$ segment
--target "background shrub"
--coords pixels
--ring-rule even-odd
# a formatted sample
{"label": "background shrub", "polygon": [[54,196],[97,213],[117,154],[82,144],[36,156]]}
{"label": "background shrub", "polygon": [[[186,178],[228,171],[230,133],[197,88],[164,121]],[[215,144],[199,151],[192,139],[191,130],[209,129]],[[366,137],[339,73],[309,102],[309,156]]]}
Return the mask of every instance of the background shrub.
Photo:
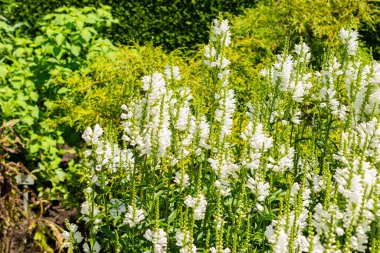
{"label": "background shrub", "polygon": [[250,0],[188,0],[184,1],[180,0],[167,1],[161,0],[142,0],[125,1],[105,0],[101,1],[95,0],[68,0],[64,1],[56,0],[37,0],[15,1],[1,0],[6,2],[0,6],[0,12],[12,23],[21,22],[25,22],[29,25],[23,29],[27,34],[34,36],[42,33],[38,24],[47,13],[51,13],[57,8],[62,7],[62,5],[78,7],[86,7],[90,6],[98,8],[103,4],[111,7],[113,16],[119,20],[119,23],[106,30],[104,35],[116,43],[124,44],[130,44],[133,42],[144,44],[152,41],[154,45],[162,45],[167,49],[171,50],[178,47],[190,47],[196,44],[207,42],[208,34],[211,21],[219,12],[229,12],[234,14],[241,13],[244,8],[253,7],[256,1]]}
{"label": "background shrub", "polygon": [[65,95],[67,88],[54,86],[52,82],[53,78],[68,76],[72,72],[84,66],[94,58],[111,53],[114,47],[109,40],[101,38],[99,34],[103,27],[114,21],[107,9],[96,9],[88,7],[83,9],[65,8],[58,9],[56,13],[45,15],[44,22],[39,24],[42,34],[32,39],[19,35],[20,25],[10,25],[4,21],[0,21],[0,94],[0,121],[5,122],[17,118],[21,122],[14,127],[20,132],[26,149],[16,157],[15,162],[22,161],[30,171],[39,177],[36,184],[39,194],[51,199],[63,199],[68,192],[65,184],[67,163],[62,159],[65,154],[69,152],[62,135],[64,129],[49,126],[46,120],[53,101],[58,98]]}

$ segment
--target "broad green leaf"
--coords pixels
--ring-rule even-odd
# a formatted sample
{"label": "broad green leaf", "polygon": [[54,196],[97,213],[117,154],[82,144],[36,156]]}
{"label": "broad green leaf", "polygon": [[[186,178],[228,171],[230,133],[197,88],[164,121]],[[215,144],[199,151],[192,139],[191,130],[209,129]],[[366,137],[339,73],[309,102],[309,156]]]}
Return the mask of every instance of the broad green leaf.
{"label": "broad green leaf", "polygon": [[78,19],[77,19],[75,23],[76,23],[77,27],[80,29],[82,29],[84,25],[84,22],[82,20]]}
{"label": "broad green leaf", "polygon": [[7,66],[5,65],[0,65],[0,78],[3,78],[7,75],[8,71]]}
{"label": "broad green leaf", "polygon": [[29,110],[31,111],[31,116],[37,119],[38,119],[39,115],[39,110],[38,106],[29,106]]}
{"label": "broad green leaf", "polygon": [[26,116],[22,118],[21,121],[22,122],[30,126],[33,125],[34,119],[30,116]]}
{"label": "broad green leaf", "polygon": [[66,173],[59,168],[60,169],[56,169],[55,172],[59,180],[60,181],[64,181],[66,176]]}
{"label": "broad green leaf", "polygon": [[71,51],[74,56],[79,56],[81,49],[80,47],[75,45],[71,45],[70,48]]}
{"label": "broad green leaf", "polygon": [[90,31],[86,28],[82,30],[81,33],[81,37],[87,42],[89,42],[91,39],[92,35]]}
{"label": "broad green leaf", "polygon": [[63,41],[64,43],[65,38],[63,34],[59,33],[55,38],[55,40],[58,46],[62,45]]}
{"label": "broad green leaf", "polygon": [[40,148],[40,146],[37,142],[36,144],[33,144],[29,146],[29,152],[34,153],[38,152]]}
{"label": "broad green leaf", "polygon": [[51,109],[54,104],[54,103],[50,101],[46,101],[45,100],[44,105],[47,109]]}
{"label": "broad green leaf", "polygon": [[60,88],[57,92],[59,94],[63,94],[67,92],[69,90],[65,87]]}
{"label": "broad green leaf", "polygon": [[38,93],[34,92],[30,92],[32,93],[29,93],[29,96],[32,101],[37,102],[39,95],[38,97]]}

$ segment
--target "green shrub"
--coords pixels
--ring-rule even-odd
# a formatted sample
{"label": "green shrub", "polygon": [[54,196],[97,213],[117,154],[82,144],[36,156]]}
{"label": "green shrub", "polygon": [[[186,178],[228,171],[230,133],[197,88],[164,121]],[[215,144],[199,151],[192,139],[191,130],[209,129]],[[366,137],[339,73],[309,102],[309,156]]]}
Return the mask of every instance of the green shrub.
{"label": "green shrub", "polygon": [[98,56],[104,56],[115,48],[110,41],[100,38],[99,34],[103,25],[107,25],[114,21],[107,9],[101,9],[87,8],[80,10],[72,8],[61,8],[56,13],[45,16],[45,23],[40,24],[42,34],[32,39],[21,37],[18,33],[19,25],[10,26],[5,21],[0,21],[0,94],[0,122],[5,122],[14,119],[19,119],[20,123],[16,125],[16,129],[20,132],[25,144],[25,152],[17,157],[38,177],[36,186],[39,193],[50,199],[63,199],[63,194],[67,194],[67,189],[65,184],[66,174],[64,167],[69,166],[62,160],[63,154],[71,151],[63,150],[64,140],[62,136],[63,128],[50,127],[47,123],[47,116],[52,104],[52,100],[64,95],[67,89],[53,86],[51,81],[54,77],[67,75]]}
{"label": "green shrub", "polygon": [[77,143],[81,134],[87,126],[96,123],[102,124],[106,128],[112,131],[117,131],[122,129],[119,122],[120,120],[119,109],[126,99],[132,99],[140,95],[141,78],[159,68],[164,70],[167,65],[175,65],[185,70],[181,73],[183,86],[191,88],[194,92],[193,99],[201,103],[205,103],[205,99],[211,96],[212,92],[209,88],[202,84],[202,73],[204,69],[198,56],[189,58],[184,56],[180,51],[174,51],[168,54],[164,52],[162,48],[151,46],[137,46],[120,48],[111,58],[99,57],[91,64],[87,67],[81,69],[67,78],[58,78],[54,79],[54,85],[58,88],[64,87],[68,90],[65,95],[54,101],[49,122],[52,127],[63,126],[70,130],[70,134],[73,139],[72,141]]}
{"label": "green shrub", "polygon": [[[323,0],[312,1],[308,0],[300,0],[292,1],[281,0],[277,1],[260,1],[255,8],[245,10],[244,15],[231,16],[231,31],[235,40],[230,56],[232,63],[231,68],[233,68],[231,81],[240,101],[248,101],[261,97],[265,87],[260,87],[261,83],[258,78],[260,70],[276,59],[276,55],[283,51],[291,51],[296,43],[304,42],[308,44],[310,48],[314,68],[321,68],[325,60],[325,53],[330,50],[339,49],[340,45],[339,32],[342,27],[358,29],[363,28],[364,23],[374,25],[380,20],[377,3],[358,1],[335,0],[327,2]],[[362,46],[361,57],[368,60],[372,57],[368,52],[367,45],[361,42]],[[374,41],[379,37],[376,32],[367,33],[367,39]],[[377,49],[376,45],[373,50]]]}
{"label": "green shrub", "polygon": [[[366,24],[374,28],[379,19],[379,6],[375,3],[360,1],[355,1],[335,0],[327,2],[323,0],[312,1],[308,0],[298,0],[294,1],[281,0],[277,1],[262,1],[254,8],[245,10],[245,14],[232,18],[232,31],[237,41],[235,46],[242,51],[243,56],[249,55],[249,62],[253,64],[258,64],[264,62],[268,59],[273,59],[273,56],[286,48],[293,48],[295,44],[300,42],[301,40],[309,45],[313,54],[313,62],[320,66],[323,60],[323,52],[330,48],[336,48],[339,44],[339,40],[338,36],[339,32],[342,27],[346,28],[359,29]],[[378,36],[378,32],[373,31],[373,41]]]}
{"label": "green shrub", "polygon": [[172,50],[179,47],[191,47],[198,43],[206,43],[208,38],[208,32],[210,25],[210,20],[220,12],[240,13],[244,8],[254,6],[255,1],[251,0],[195,0],[189,1],[176,0],[172,1],[156,0],[143,0],[125,1],[105,0],[101,1],[95,0],[68,0],[64,1],[56,0],[27,0],[23,1],[11,1],[7,4],[0,5],[0,14],[3,10],[4,15],[11,23],[20,22],[26,22],[29,26],[24,30],[32,36],[42,34],[38,24],[47,13],[51,13],[57,8],[62,7],[62,5],[77,7],[84,7],[91,6],[99,8],[101,4],[108,5],[112,8],[112,15],[120,21],[114,25],[103,34],[115,43],[130,44],[137,42],[143,44],[153,42],[154,45],[162,45],[166,49]]}

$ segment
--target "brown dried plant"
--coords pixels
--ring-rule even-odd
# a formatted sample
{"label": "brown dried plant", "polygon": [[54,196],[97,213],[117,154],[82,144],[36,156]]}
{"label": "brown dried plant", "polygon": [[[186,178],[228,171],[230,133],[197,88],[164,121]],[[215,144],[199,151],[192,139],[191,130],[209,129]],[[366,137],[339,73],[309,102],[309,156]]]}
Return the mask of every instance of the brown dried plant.
{"label": "brown dried plant", "polygon": [[[20,160],[22,160],[22,156],[23,146],[21,137],[14,128],[14,125],[18,123],[18,119],[3,123],[0,129],[0,252],[6,253],[15,252],[62,252],[64,242],[61,234],[63,230],[61,227],[43,216],[43,215],[50,206],[47,201],[38,198],[32,189],[25,188],[21,188],[17,185],[16,176],[20,174],[27,174],[31,175],[31,173]],[[30,199],[26,211],[23,205],[23,193],[29,193]],[[51,238],[53,243],[49,242]]]}

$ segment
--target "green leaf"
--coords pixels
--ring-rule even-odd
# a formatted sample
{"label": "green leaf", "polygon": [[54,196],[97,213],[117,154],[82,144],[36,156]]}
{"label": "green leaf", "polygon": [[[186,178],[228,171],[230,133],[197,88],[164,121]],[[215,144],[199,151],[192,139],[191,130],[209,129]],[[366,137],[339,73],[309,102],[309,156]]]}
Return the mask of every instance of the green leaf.
{"label": "green leaf", "polygon": [[55,37],[55,40],[58,46],[62,45],[62,43],[63,43],[65,39],[64,35],[62,35],[61,33],[59,34]]}
{"label": "green leaf", "polygon": [[77,19],[75,23],[76,23],[77,27],[80,29],[82,29],[84,25],[84,22],[82,20],[78,19]]}
{"label": "green leaf", "polygon": [[50,101],[46,101],[45,100],[44,105],[47,109],[51,109],[54,104],[54,103]]}
{"label": "green leaf", "polygon": [[40,145],[38,144],[32,144],[34,145],[30,145],[29,148],[29,152],[34,153],[38,152],[40,148]]}
{"label": "green leaf", "polygon": [[5,65],[0,65],[0,77],[3,78],[7,75],[8,71],[7,66]]}
{"label": "green leaf", "polygon": [[21,121],[22,122],[30,126],[33,125],[34,119],[30,116],[26,116],[22,118]]}
{"label": "green leaf", "polygon": [[82,30],[81,33],[81,37],[87,42],[89,42],[91,39],[92,35],[90,31],[86,28]]}
{"label": "green leaf", "polygon": [[14,89],[19,89],[21,88],[23,83],[24,83],[24,77],[20,76],[14,76],[14,77],[10,79],[10,81]]}
{"label": "green leaf", "polygon": [[59,168],[60,169],[56,169],[55,172],[59,180],[60,181],[64,181],[66,176],[66,173]]}
{"label": "green leaf", "polygon": [[62,51],[60,47],[54,47],[52,51],[53,55],[59,59],[61,58],[61,54],[60,56],[61,51]]}
{"label": "green leaf", "polygon": [[38,97],[38,93],[34,92],[30,92],[29,95],[30,99],[35,102],[37,102],[39,95]]}
{"label": "green leaf", "polygon": [[38,106],[30,106],[29,108],[31,112],[31,116],[37,119],[38,119],[39,115],[39,110]]}
{"label": "green leaf", "polygon": [[57,92],[59,94],[63,94],[67,92],[69,90],[65,87],[60,88]]}
{"label": "green leaf", "polygon": [[81,49],[80,47],[75,45],[71,45],[70,48],[71,51],[74,56],[79,56]]}

